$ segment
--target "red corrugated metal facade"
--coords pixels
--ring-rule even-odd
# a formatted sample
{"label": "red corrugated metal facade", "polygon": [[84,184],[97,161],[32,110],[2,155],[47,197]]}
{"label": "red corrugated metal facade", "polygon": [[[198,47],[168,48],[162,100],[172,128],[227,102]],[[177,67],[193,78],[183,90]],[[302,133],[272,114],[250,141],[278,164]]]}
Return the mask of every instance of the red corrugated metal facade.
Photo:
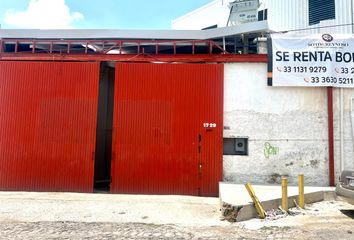
{"label": "red corrugated metal facade", "polygon": [[171,194],[180,194],[210,196],[218,196],[218,183],[222,178],[222,143],[223,121],[223,64],[126,64],[116,64],[112,158],[112,177],[111,192],[116,193]]}
{"label": "red corrugated metal facade", "polygon": [[93,192],[93,169],[94,165],[93,156],[95,149],[99,69],[99,63],[49,62],[0,62],[0,190],[9,190],[52,191],[66,191]]}
{"label": "red corrugated metal facade", "polygon": [[[222,180],[223,87],[223,64],[182,64],[118,63],[115,70],[114,91],[112,156],[111,169],[112,182],[110,187],[111,193],[168,194],[176,194],[210,196],[218,196],[218,182]],[[59,191],[92,192],[94,187],[94,174],[99,92],[100,63],[78,62],[58,62],[2,61],[0,68],[0,190]]]}

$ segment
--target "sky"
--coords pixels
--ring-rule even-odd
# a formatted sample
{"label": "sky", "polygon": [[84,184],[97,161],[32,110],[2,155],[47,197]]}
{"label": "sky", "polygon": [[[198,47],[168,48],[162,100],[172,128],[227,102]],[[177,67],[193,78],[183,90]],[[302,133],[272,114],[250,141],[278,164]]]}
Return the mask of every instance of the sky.
{"label": "sky", "polygon": [[0,0],[0,20],[1,28],[29,28],[52,29],[68,29],[72,28],[85,29],[95,29],[99,28],[114,29],[170,29],[172,20],[212,1],[213,0],[113,0]]}

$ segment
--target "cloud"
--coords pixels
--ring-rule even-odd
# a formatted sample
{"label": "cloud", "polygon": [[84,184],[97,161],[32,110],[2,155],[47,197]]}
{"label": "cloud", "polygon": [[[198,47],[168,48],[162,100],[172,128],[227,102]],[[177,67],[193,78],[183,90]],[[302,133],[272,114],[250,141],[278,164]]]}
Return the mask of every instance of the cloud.
{"label": "cloud", "polygon": [[66,6],[65,0],[30,0],[28,7],[25,11],[18,11],[11,9],[7,10],[5,14],[4,22],[8,25],[12,27],[21,28],[29,28],[52,29],[67,29],[74,28],[72,24],[76,21],[84,19],[84,15],[79,12],[71,12],[67,4]]}

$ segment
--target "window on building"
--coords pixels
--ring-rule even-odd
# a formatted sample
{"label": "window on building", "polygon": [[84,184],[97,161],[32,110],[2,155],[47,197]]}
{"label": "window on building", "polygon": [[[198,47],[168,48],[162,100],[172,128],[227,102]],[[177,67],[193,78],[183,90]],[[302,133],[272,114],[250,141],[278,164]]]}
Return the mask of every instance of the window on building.
{"label": "window on building", "polygon": [[320,23],[320,21],[326,20],[335,19],[335,0],[309,0],[309,24],[312,25]]}
{"label": "window on building", "polygon": [[262,9],[261,11],[258,11],[258,21],[263,21],[264,15],[263,17],[264,13]]}
{"label": "window on building", "polygon": [[263,9],[265,10],[258,11],[258,21],[268,20],[267,19],[267,11],[268,13],[267,9]]}
{"label": "window on building", "polygon": [[224,138],[223,143],[223,150],[224,148],[223,154],[226,155],[248,155],[248,138]]}

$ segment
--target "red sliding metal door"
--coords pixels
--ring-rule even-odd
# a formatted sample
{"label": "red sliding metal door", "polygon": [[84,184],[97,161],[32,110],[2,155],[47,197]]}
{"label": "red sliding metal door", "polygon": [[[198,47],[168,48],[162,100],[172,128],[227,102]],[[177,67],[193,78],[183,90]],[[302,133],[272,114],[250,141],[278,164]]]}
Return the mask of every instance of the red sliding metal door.
{"label": "red sliding metal door", "polygon": [[113,134],[112,155],[112,176],[111,193],[167,194],[174,194],[212,196],[218,196],[218,183],[222,178],[222,142],[223,120],[223,64],[148,64],[118,63],[116,67]]}
{"label": "red sliding metal door", "polygon": [[93,192],[94,151],[95,147],[98,95],[99,63],[55,62],[0,62],[0,190],[58,191]]}

